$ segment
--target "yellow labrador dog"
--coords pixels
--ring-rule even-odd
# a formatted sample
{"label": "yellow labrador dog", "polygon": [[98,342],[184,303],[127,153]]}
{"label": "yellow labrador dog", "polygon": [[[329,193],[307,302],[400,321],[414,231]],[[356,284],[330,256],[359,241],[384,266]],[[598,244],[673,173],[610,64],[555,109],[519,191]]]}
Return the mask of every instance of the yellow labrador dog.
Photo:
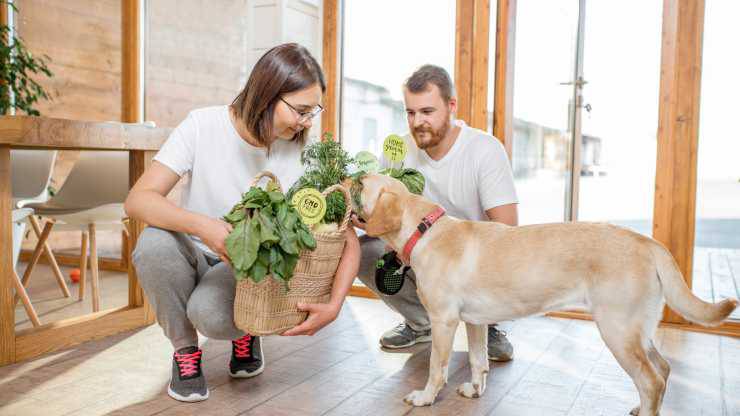
{"label": "yellow labrador dog", "polygon": [[[472,379],[458,388],[459,394],[469,398],[481,397],[485,389],[488,370],[486,325],[490,324],[574,306],[590,308],[603,340],[637,387],[641,404],[631,412],[643,416],[657,415],[660,409],[670,368],[653,344],[653,336],[662,315],[664,302],[688,320],[707,326],[720,324],[737,306],[737,300],[728,299],[716,304],[704,302],[693,295],[685,283],[672,255],[658,242],[629,230],[608,224],[590,223],[566,223],[511,227],[500,223],[466,221],[443,215],[422,235],[406,260],[416,272],[419,296],[429,315],[432,327],[432,347],[429,378],[424,390],[414,391],[403,399],[414,406],[431,405],[447,379],[447,368],[455,331],[460,320],[466,323]],[[378,236],[400,253],[424,217],[440,207],[424,198],[410,193],[401,182],[384,175],[367,175],[353,185],[355,211],[366,221],[366,233],[371,236]]]}

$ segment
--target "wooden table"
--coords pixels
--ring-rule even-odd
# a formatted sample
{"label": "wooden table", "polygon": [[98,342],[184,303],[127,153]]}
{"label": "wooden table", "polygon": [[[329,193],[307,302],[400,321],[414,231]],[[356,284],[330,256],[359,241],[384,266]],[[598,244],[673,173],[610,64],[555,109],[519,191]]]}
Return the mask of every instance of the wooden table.
{"label": "wooden table", "polygon": [[[113,122],[89,122],[29,116],[0,116],[0,366],[28,359],[49,352],[91,340],[154,323],[155,318],[151,307],[145,299],[131,262],[129,262],[129,301],[127,306],[51,323],[39,327],[15,332],[15,308],[12,278],[12,226],[11,222],[12,200],[10,158],[10,149],[108,150],[129,150],[129,184],[133,185],[144,171],[155,151],[159,149],[170,133],[172,129],[148,127],[144,125]],[[140,221],[132,221],[130,225],[131,239],[128,256],[144,226]]]}

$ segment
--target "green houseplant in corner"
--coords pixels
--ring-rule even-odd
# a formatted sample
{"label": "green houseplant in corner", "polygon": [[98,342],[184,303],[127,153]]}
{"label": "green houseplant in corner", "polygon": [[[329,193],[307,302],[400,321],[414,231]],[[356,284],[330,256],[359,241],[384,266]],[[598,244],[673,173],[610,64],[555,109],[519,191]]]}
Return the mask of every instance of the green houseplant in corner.
{"label": "green houseplant in corner", "polygon": [[[47,65],[47,61],[52,61],[48,56],[36,57],[28,50],[22,40],[15,35],[7,24],[0,24],[0,115],[10,114],[12,108],[22,111],[29,115],[40,115],[39,111],[33,107],[40,99],[51,100],[50,96],[36,80],[44,76],[49,77],[53,76]],[[15,13],[19,12],[14,4],[0,1],[0,7],[10,7]]]}

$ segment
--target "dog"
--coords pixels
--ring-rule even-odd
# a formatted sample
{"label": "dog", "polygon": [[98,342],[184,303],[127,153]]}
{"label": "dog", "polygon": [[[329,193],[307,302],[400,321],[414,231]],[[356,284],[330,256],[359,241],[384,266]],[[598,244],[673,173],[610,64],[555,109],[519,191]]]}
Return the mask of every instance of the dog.
{"label": "dog", "polygon": [[404,260],[416,271],[418,295],[430,318],[432,329],[432,347],[428,380],[424,390],[412,391],[403,400],[414,406],[431,405],[447,380],[447,369],[455,332],[460,320],[466,323],[472,378],[458,387],[458,393],[467,398],[478,398],[484,393],[489,365],[487,357],[487,324],[510,320],[575,306],[589,309],[606,345],[635,384],[641,403],[630,414],[644,416],[658,415],[671,367],[654,346],[653,339],[666,302],[671,308],[690,321],[707,326],[717,326],[737,307],[737,300],[727,299],[717,303],[707,303],[694,296],[686,284],[671,254],[657,241],[624,228],[604,223],[556,223],[513,227],[495,222],[467,221],[443,215],[432,224],[420,225],[425,216],[442,208],[421,196],[411,194],[400,181],[384,175],[370,174],[344,184],[351,188],[354,211],[366,222],[366,234],[380,238],[401,254],[417,230],[426,229]]}

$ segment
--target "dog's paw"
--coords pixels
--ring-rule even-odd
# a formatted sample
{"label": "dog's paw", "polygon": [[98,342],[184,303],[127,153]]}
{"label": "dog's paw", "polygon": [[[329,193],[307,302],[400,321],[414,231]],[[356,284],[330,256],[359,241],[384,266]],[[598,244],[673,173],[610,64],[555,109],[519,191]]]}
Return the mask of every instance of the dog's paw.
{"label": "dog's paw", "polygon": [[432,404],[435,398],[431,397],[427,397],[424,390],[418,390],[412,392],[405,397],[404,400],[406,403],[417,407],[422,406],[427,406]]}
{"label": "dog's paw", "polygon": [[640,410],[640,406],[638,405],[631,410],[629,414],[631,416],[639,416]]}
{"label": "dog's paw", "polygon": [[481,397],[482,393],[482,389],[480,384],[474,384],[469,382],[461,384],[456,391],[462,396],[468,398],[477,398]]}

